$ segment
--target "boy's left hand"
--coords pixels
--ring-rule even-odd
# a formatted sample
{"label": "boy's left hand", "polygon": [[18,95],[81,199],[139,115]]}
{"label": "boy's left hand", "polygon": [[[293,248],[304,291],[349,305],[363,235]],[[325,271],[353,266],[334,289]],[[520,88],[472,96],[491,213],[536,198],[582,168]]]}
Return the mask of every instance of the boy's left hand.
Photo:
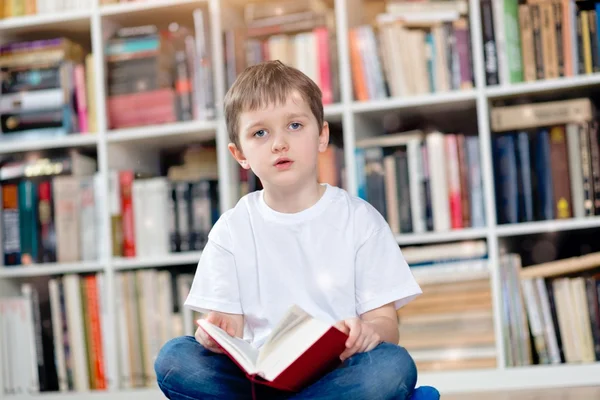
{"label": "boy's left hand", "polygon": [[343,332],[347,333],[349,336],[346,342],[346,350],[340,355],[340,359],[343,361],[355,354],[372,350],[382,341],[379,334],[376,331],[371,323],[358,318],[350,318],[338,322],[335,326]]}

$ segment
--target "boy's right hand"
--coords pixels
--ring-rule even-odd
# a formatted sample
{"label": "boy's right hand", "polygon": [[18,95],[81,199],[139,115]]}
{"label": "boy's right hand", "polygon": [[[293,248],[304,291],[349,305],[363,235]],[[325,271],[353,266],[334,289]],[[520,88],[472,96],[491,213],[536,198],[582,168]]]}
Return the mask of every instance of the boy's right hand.
{"label": "boy's right hand", "polygon": [[[231,316],[216,312],[211,312],[206,316],[205,320],[222,329],[231,336],[235,336],[238,329],[237,321]],[[195,339],[207,349],[216,353],[223,353],[223,352],[216,342],[210,338],[202,328],[198,327],[195,334]]]}

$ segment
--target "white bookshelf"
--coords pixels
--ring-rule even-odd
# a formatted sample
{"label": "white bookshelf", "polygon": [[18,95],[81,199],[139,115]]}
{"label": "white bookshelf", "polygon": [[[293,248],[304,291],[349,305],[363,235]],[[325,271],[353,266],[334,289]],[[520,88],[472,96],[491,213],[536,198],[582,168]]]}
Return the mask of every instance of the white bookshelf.
{"label": "white bookshelf", "polygon": [[[489,114],[490,101],[497,98],[546,92],[600,85],[600,74],[496,87],[485,87],[479,6],[478,0],[470,0],[470,23],[475,86],[473,90],[445,92],[420,96],[363,102],[354,101],[347,31],[359,22],[350,17],[360,0],[332,0],[335,9],[339,59],[340,103],[325,106],[325,116],[330,121],[342,122],[343,132],[347,190],[354,195],[358,192],[354,171],[354,145],[357,138],[379,134],[375,124],[383,115],[394,113],[409,115],[416,110],[432,116],[441,111],[474,113],[479,134],[487,226],[479,228],[442,232],[396,235],[400,246],[486,238],[488,245],[492,294],[494,298],[497,368],[492,369],[419,374],[419,385],[433,385],[444,393],[600,384],[600,364],[544,366],[505,368],[500,307],[500,283],[498,271],[499,241],[506,237],[538,233],[593,228],[600,228],[600,218],[538,222],[501,226],[496,226]],[[146,148],[154,150],[166,144],[216,140],[217,147],[221,209],[229,209],[237,200],[237,171],[227,149],[227,135],[220,108],[215,121],[197,121],[108,131],[105,115],[105,100],[103,51],[104,31],[124,22],[128,25],[143,23],[144,19],[177,18],[200,6],[206,7],[210,19],[211,31],[213,73],[216,103],[221,104],[225,91],[223,46],[221,34],[228,21],[223,19],[231,4],[240,5],[242,1],[212,0],[153,0],[144,2],[100,6],[96,3],[91,9],[0,20],[0,40],[7,41],[34,32],[57,30],[75,35],[88,35],[95,58],[96,79],[95,84],[98,133],[39,141],[0,143],[0,155],[31,150],[77,146],[96,147],[99,171],[104,178],[102,188],[106,196],[108,184],[107,179],[114,157],[144,158]],[[105,234],[102,261],[65,264],[48,264],[26,267],[0,268],[0,288],[2,295],[16,291],[20,281],[39,276],[103,271],[107,278],[107,294],[110,309],[114,311],[113,278],[116,272],[123,270],[198,263],[200,252],[180,253],[160,257],[124,259],[111,257],[109,209],[105,204],[102,223]],[[117,400],[140,396],[146,399],[163,399],[158,388],[149,389],[4,397],[0,392],[0,399],[94,399]],[[116,359],[116,347],[107,349],[106,356]],[[114,313],[109,314],[109,327],[113,326]],[[109,329],[106,335],[115,335],[114,329]]]}

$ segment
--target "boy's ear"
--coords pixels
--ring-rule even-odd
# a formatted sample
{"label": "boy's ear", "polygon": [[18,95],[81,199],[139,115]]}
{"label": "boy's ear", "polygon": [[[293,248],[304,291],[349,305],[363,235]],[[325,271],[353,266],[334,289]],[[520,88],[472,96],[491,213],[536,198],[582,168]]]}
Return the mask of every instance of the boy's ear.
{"label": "boy's ear", "polygon": [[240,151],[234,143],[228,143],[228,148],[232,155],[241,166],[245,169],[250,169],[250,166],[248,162],[243,154],[241,150]]}
{"label": "boy's ear", "polygon": [[319,152],[325,152],[327,149],[329,142],[329,129],[328,122],[324,120],[323,126],[321,132],[319,136],[319,146],[318,148]]}

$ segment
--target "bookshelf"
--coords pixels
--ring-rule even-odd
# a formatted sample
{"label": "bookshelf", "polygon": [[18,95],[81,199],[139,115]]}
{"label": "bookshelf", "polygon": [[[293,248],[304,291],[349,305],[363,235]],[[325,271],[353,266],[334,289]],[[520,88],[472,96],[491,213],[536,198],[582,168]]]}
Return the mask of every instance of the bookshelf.
{"label": "bookshelf", "polygon": [[[433,119],[459,115],[457,124],[473,125],[479,140],[485,221],[485,226],[438,232],[396,234],[400,246],[443,243],[477,239],[486,240],[493,302],[496,367],[487,369],[420,373],[418,385],[434,385],[444,393],[600,384],[600,363],[567,365],[507,367],[504,352],[499,262],[501,241],[505,238],[541,233],[600,228],[599,217],[497,225],[492,148],[492,135],[489,118],[492,102],[498,99],[540,95],[567,90],[586,90],[600,86],[599,73],[512,84],[486,86],[480,9],[478,0],[469,0],[473,88],[361,101],[355,100],[349,31],[363,22],[361,12],[370,0],[329,0],[334,10],[336,25],[339,98],[334,103],[325,105],[325,119],[342,125],[345,166],[356,166],[355,142],[381,134],[381,124],[390,115],[406,118],[417,115]],[[171,20],[190,19],[191,12],[198,7],[205,8],[210,27],[211,62],[215,104],[220,104],[225,94],[226,82],[223,31],[232,24],[229,11],[243,3],[224,0],[160,0],[104,5],[94,0],[89,10],[74,10],[0,20],[0,38],[3,42],[35,34],[55,36],[55,31],[73,37],[84,37],[94,55],[94,89],[98,131],[88,135],[70,135],[64,138],[0,143],[0,155],[53,148],[90,148],[96,150],[102,197],[109,197],[109,170],[132,161],[150,165],[160,148],[186,143],[216,141],[220,210],[229,209],[238,200],[239,180],[238,171],[227,150],[227,134],[219,106],[216,119],[188,121],[141,127],[110,129],[107,118],[104,51],[107,33],[122,25],[133,26],[163,19],[167,14]],[[105,349],[105,357],[115,364],[118,357],[116,343],[115,278],[119,272],[198,263],[201,252],[195,251],[150,257],[124,258],[111,256],[110,210],[107,204],[102,204],[100,261],[43,264],[19,268],[0,268],[0,291],[3,296],[17,293],[20,283],[36,277],[103,272],[108,311],[106,325],[109,345]],[[163,398],[157,388],[136,390],[120,389],[116,375],[111,375],[116,385],[104,391],[8,396],[0,392],[0,399],[98,399],[115,400],[141,396],[150,399]],[[357,195],[359,183],[353,168],[346,168],[346,189]]]}

